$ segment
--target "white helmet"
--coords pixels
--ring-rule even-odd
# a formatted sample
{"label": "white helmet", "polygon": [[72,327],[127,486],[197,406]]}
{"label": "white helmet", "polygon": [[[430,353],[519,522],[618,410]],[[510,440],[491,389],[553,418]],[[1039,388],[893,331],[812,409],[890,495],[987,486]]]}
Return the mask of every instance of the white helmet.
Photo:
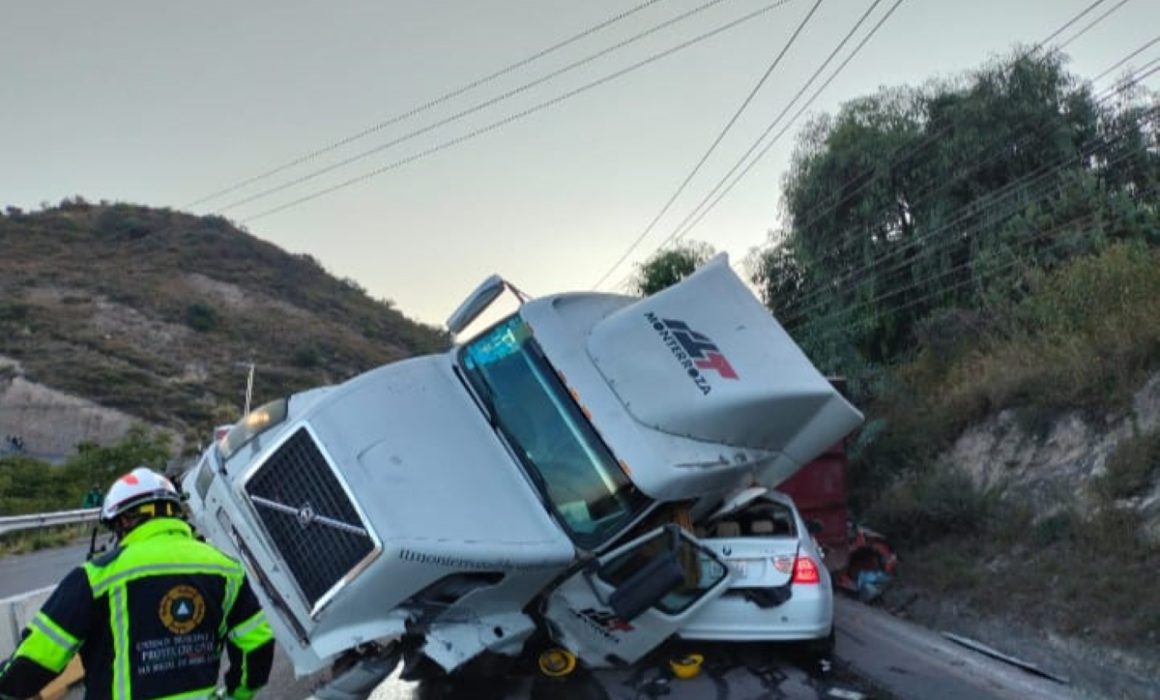
{"label": "white helmet", "polygon": [[[154,471],[142,466],[134,469],[117,480],[110,488],[105,496],[100,516],[102,522],[110,524],[120,515],[138,506],[154,502],[169,502],[180,505],[182,501],[180,494],[168,479]],[[181,511],[173,508],[167,508],[163,511],[155,515],[175,514]]]}

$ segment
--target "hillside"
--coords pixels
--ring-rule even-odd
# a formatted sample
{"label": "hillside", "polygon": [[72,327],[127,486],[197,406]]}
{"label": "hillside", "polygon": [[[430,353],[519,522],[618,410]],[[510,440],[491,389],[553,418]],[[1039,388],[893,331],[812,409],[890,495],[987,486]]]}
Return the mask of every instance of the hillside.
{"label": "hillside", "polygon": [[[213,425],[239,416],[244,398],[248,362],[255,364],[255,402],[310,386],[339,381],[376,365],[444,347],[448,340],[440,330],[411,321],[387,302],[372,299],[353,281],[334,278],[308,255],[293,255],[237,229],[226,220],[123,204],[89,204],[78,198],[32,213],[9,207],[0,220],[0,355],[13,359],[0,369],[0,396],[16,381],[85,398],[101,407],[136,417],[197,442]],[[37,405],[0,407],[0,430],[17,435],[36,418]],[[27,444],[29,452],[49,453],[67,446]]]}

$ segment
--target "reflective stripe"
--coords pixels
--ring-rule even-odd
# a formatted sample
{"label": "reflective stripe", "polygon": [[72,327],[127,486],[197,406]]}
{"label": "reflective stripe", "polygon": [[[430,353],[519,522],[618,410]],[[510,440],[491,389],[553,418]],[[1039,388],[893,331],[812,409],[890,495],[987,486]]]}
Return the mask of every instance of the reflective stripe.
{"label": "reflective stripe", "polygon": [[75,648],[71,648],[48,626],[34,618],[30,623],[28,635],[21,642],[13,654],[13,658],[23,657],[55,673],[62,671],[75,652]]}
{"label": "reflective stripe", "polygon": [[[239,646],[244,649],[250,649],[254,647],[240,643],[247,640],[251,633],[266,624],[266,617],[263,611],[259,611],[246,621],[233,628],[229,633],[229,638],[239,643]],[[255,646],[262,644],[269,635],[268,631],[261,637],[265,637]]]}
{"label": "reflective stripe", "polygon": [[194,574],[217,573],[230,577],[242,577],[241,567],[232,567],[207,563],[187,562],[189,563],[170,564],[166,563],[144,565],[123,570],[99,582],[92,586],[93,596],[98,597],[112,587],[135,577],[157,574],[174,573],[190,573]]}
{"label": "reflective stripe", "polygon": [[42,612],[36,615],[30,623],[30,626],[34,626],[51,639],[64,650],[71,654],[75,652],[80,645],[79,641],[60,627]]}
{"label": "reflective stripe", "polygon": [[215,697],[214,694],[216,687],[205,688],[174,695],[165,696],[157,700],[210,700]]}
{"label": "reflective stripe", "polygon": [[225,599],[223,604],[221,622],[219,626],[218,635],[219,639],[226,636],[229,616],[237,599],[243,580],[242,578],[229,577],[226,581]]}
{"label": "reflective stripe", "polygon": [[118,588],[112,592],[111,621],[114,639],[113,698],[117,700],[130,700],[129,691],[129,665],[130,649],[128,641],[128,623],[125,612],[125,589]]}

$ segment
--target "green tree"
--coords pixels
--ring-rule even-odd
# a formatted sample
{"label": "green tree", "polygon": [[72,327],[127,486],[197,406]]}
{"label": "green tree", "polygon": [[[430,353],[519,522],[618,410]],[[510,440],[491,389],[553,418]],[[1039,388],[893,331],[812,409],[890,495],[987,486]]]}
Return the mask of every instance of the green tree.
{"label": "green tree", "polygon": [[146,466],[163,471],[172,451],[168,432],[151,432],[140,426],[133,426],[118,443],[108,447],[93,446],[80,452],[66,463],[62,470],[62,489],[73,507],[80,502],[84,493],[95,484],[104,491],[118,477],[138,466]]}
{"label": "green tree", "polygon": [[678,282],[689,275],[713,256],[715,252],[711,246],[702,242],[689,242],[667,250],[659,251],[642,263],[638,264],[636,272],[631,283],[633,291],[642,296],[647,296],[662,290]]}
{"label": "green tree", "polygon": [[135,426],[116,444],[104,447],[89,443],[80,446],[77,454],[60,466],[21,456],[11,456],[0,460],[0,515],[7,515],[71,509],[79,507],[86,492],[96,484],[103,492],[117,478],[137,466],[145,465],[162,471],[171,455],[169,435],[163,432],[152,433],[140,426]]}
{"label": "green tree", "polygon": [[1029,292],[1028,277],[1078,256],[1102,250],[1112,239],[1156,240],[1160,152],[1156,148],[1156,105],[1142,105],[1145,96],[1106,102],[1097,101],[1089,86],[1068,73],[1060,54],[1021,55],[994,63],[958,81],[931,83],[920,89],[892,88],[845,104],[836,116],[820,116],[801,134],[791,168],[783,183],[784,224],[773,235],[779,244],[762,251],[755,266],[755,280],[772,309],[818,361],[884,364],[912,353],[922,320],[940,308],[1008,308]]}

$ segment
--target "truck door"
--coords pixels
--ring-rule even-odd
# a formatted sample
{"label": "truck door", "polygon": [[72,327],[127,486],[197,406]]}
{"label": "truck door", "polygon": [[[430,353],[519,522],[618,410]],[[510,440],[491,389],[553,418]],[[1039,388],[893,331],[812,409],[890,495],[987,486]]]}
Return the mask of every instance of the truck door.
{"label": "truck door", "polygon": [[635,662],[675,633],[707,602],[724,592],[730,579],[729,569],[714,553],[681,528],[670,524],[652,531],[604,555],[561,583],[549,596],[546,615],[562,643],[591,668]]}

